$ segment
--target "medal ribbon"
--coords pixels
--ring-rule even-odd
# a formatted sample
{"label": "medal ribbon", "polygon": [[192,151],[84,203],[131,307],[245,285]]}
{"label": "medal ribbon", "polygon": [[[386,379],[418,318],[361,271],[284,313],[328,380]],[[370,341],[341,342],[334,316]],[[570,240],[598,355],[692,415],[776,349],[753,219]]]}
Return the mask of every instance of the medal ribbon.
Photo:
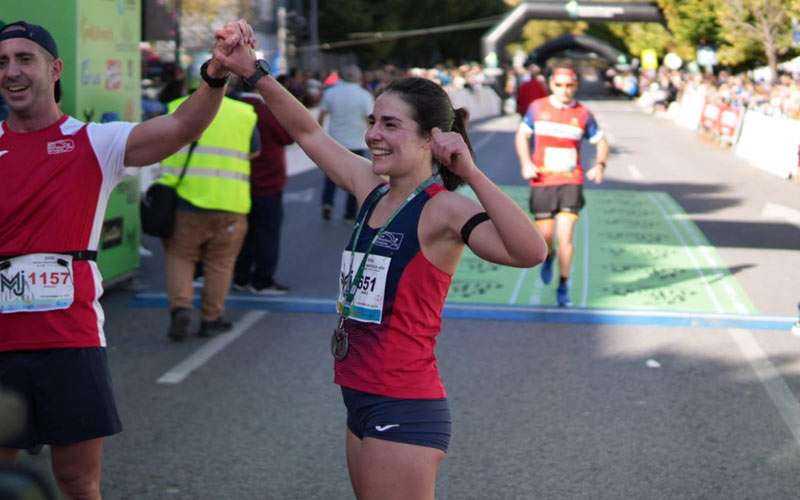
{"label": "medal ribbon", "polygon": [[[352,303],[356,294],[357,284],[361,278],[370,254],[374,244],[382,235],[388,226],[404,207],[416,197],[420,193],[438,181],[439,179],[438,175],[433,175],[424,181],[396,208],[394,212],[377,231],[366,250],[355,276],[352,275],[353,265],[355,258],[356,248],[362,228],[367,224],[367,218],[371,211],[369,210],[364,210],[364,215],[357,221],[352,242],[352,252],[350,265],[348,273],[351,277],[344,293],[344,302],[341,313],[341,323],[345,318],[349,317]],[[379,195],[375,203],[390,189],[385,185],[380,188]]]}

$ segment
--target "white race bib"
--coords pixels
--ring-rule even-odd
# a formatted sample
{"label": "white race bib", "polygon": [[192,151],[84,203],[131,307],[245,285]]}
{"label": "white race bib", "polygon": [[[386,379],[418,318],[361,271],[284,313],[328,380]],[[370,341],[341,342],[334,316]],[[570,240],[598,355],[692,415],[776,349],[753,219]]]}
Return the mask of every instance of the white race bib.
{"label": "white race bib", "polygon": [[0,262],[0,313],[49,311],[69,308],[74,301],[74,287],[72,271],[72,256],[60,254],[48,254],[40,253],[16,257]]}
{"label": "white race bib", "polygon": [[558,172],[570,172],[576,169],[577,163],[577,150],[574,148],[568,148],[546,147],[544,151],[544,168],[549,171]]}
{"label": "white race bib", "polygon": [[[348,318],[371,323],[380,323],[382,318],[386,281],[391,261],[390,257],[374,255],[369,255],[357,287]],[[337,301],[337,311],[341,313],[345,300],[344,293],[359,268],[364,256],[362,252],[356,252],[351,266],[352,252],[344,250],[342,257],[339,284],[339,293]]]}

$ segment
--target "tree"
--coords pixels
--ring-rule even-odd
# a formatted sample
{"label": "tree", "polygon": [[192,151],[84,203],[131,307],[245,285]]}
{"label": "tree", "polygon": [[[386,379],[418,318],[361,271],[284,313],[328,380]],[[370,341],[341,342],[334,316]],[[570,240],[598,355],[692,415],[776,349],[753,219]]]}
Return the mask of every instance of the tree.
{"label": "tree", "polygon": [[723,36],[731,45],[751,43],[761,47],[771,70],[773,80],[777,76],[778,57],[791,47],[791,5],[787,5],[786,0],[730,0],[720,8],[719,13],[719,22],[724,29]]}
{"label": "tree", "polygon": [[[637,57],[646,49],[655,49],[659,56],[663,56],[668,50],[675,50],[674,38],[662,25],[655,23],[618,23],[606,23],[605,25],[593,24],[588,34],[600,38],[604,38],[601,34],[604,30],[608,33],[605,37],[609,43]],[[616,44],[613,40],[617,40]]]}
{"label": "tree", "polygon": [[664,13],[669,29],[673,34],[676,42],[684,43],[696,48],[701,45],[714,44],[720,39],[721,28],[716,14],[722,4],[722,0],[658,0],[659,5]]}

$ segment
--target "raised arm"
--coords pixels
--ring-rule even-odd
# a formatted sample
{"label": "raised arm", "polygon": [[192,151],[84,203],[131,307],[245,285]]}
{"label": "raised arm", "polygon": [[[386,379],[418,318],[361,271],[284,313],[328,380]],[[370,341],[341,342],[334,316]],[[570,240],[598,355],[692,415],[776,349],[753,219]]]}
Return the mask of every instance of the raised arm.
{"label": "raised arm", "polygon": [[[327,135],[323,129],[307,109],[278,82],[268,74],[257,81],[255,89],[263,98],[268,107],[281,125],[306,153],[336,184],[350,192],[361,202],[376,185],[382,182],[381,178],[372,173],[370,161],[351,152]],[[215,53],[215,57],[221,60],[227,69],[236,74],[245,78],[254,74],[255,64],[255,55],[249,47],[240,46],[227,53]]]}
{"label": "raised arm", "polygon": [[[156,117],[138,124],[131,132],[126,146],[125,161],[126,166],[143,166],[155,163],[178,151],[183,146],[198,139],[216,115],[225,92],[225,86],[212,88],[203,82],[200,88],[181,104],[174,113]],[[215,50],[229,51],[238,45],[252,43],[254,36],[248,25],[243,21],[228,23],[217,40]],[[212,59],[207,68],[208,75],[212,78],[225,78],[229,73],[218,60]]]}
{"label": "raised arm", "polygon": [[[218,110],[226,88],[211,88],[204,84],[179,106],[174,113],[155,117],[139,124],[132,130],[128,139],[125,156],[125,166],[146,166],[160,161],[174,153],[187,144],[197,140],[212,121]],[[218,66],[211,62],[208,72],[211,77],[224,76],[220,71],[212,68]]]}
{"label": "raised arm", "polygon": [[[466,182],[476,194],[480,203],[491,219],[477,226],[470,235],[467,243],[476,255],[491,262],[518,267],[531,267],[543,261],[547,254],[547,245],[529,218],[519,206],[496,186],[474,163],[467,147],[460,135],[452,132],[446,134],[434,128],[432,152],[439,161]],[[460,238],[460,230],[470,218],[481,210],[473,201],[455,193],[443,198],[446,223],[450,233]]]}

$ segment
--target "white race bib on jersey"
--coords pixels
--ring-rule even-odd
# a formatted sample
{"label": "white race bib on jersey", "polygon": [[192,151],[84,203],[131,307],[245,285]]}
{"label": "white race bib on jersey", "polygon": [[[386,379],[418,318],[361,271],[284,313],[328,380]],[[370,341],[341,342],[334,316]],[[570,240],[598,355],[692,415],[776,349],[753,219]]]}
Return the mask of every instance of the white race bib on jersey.
{"label": "white race bib on jersey", "polygon": [[74,300],[74,286],[72,270],[72,256],[60,254],[47,254],[41,253],[15,257],[0,262],[0,313],[29,312],[38,312],[56,310],[69,308]]}
{"label": "white race bib on jersey", "polygon": [[577,150],[573,148],[546,147],[544,151],[544,166],[545,170],[556,172],[570,172],[576,169],[577,163]]}
{"label": "white race bib on jersey", "polygon": [[[380,323],[382,319],[382,314],[385,295],[386,282],[391,259],[390,257],[374,255],[369,255],[361,277],[358,283],[348,317],[355,320],[372,323]],[[345,249],[342,256],[339,284],[339,293],[337,301],[337,311],[341,313],[345,300],[344,293],[359,268],[364,256],[363,252],[356,252],[351,266],[351,259],[353,254]]]}

